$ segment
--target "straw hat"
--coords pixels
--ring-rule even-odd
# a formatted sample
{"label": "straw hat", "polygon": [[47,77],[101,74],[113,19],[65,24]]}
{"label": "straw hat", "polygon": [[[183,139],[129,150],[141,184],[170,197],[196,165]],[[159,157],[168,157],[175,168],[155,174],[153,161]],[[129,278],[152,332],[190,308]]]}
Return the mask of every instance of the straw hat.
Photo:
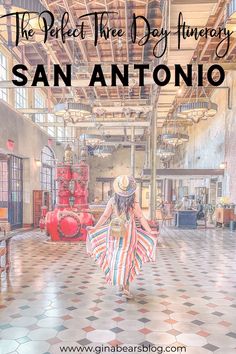
{"label": "straw hat", "polygon": [[128,197],[135,193],[137,186],[134,177],[125,175],[120,175],[122,176],[118,176],[115,180],[113,186],[115,193],[119,195],[124,197]]}

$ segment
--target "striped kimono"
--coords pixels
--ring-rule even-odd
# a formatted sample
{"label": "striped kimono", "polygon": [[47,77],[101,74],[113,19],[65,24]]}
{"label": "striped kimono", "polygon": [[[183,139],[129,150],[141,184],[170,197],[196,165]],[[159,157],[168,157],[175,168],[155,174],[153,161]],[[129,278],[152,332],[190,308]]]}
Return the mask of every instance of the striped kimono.
{"label": "striped kimono", "polygon": [[[157,239],[157,237],[137,228],[136,229],[135,218],[142,219],[143,215],[139,203],[136,202],[133,211],[130,212],[130,220],[127,226],[127,233],[118,238],[111,237],[109,234],[109,225],[102,226],[94,232],[90,232],[88,236],[89,251],[99,266],[105,274],[106,280],[108,284],[123,286],[127,285],[134,280],[135,276],[140,272],[143,263],[151,261],[155,261],[155,254]],[[117,212],[115,206],[113,197],[111,198],[107,205],[106,209],[104,213],[107,219],[111,217],[117,216]]]}

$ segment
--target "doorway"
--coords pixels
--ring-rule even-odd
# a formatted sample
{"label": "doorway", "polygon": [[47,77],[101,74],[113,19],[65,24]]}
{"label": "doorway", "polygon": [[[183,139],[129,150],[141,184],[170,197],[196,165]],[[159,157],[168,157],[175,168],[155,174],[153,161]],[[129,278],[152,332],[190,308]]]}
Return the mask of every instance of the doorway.
{"label": "doorway", "polygon": [[8,162],[6,157],[4,156],[0,156],[0,219],[4,221],[7,221],[8,219]]}
{"label": "doorway", "polygon": [[22,227],[23,223],[23,163],[21,158],[11,155],[8,161],[8,220],[11,225],[11,228],[14,229]]}

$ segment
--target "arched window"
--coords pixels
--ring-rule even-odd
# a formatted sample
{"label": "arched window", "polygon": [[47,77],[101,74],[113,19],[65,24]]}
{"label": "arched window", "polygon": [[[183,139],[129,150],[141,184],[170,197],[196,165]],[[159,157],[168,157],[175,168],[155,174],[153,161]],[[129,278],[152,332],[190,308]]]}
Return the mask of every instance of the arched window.
{"label": "arched window", "polygon": [[56,196],[56,192],[55,173],[55,155],[53,151],[47,146],[46,146],[42,149],[41,154],[41,188],[42,190],[51,192],[53,205],[55,205],[56,199],[55,201]]}

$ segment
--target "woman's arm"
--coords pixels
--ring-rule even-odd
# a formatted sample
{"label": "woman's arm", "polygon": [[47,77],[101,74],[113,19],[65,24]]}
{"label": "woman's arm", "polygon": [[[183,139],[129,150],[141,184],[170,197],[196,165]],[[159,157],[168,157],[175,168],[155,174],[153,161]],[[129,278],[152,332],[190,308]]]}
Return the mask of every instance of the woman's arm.
{"label": "woman's arm", "polygon": [[140,206],[138,202],[135,202],[134,213],[135,217],[138,218],[145,231],[149,233],[156,234],[157,234],[157,232],[152,230],[149,225],[146,219],[143,214]]}
{"label": "woman's arm", "polygon": [[103,213],[97,223],[94,227],[88,228],[91,230],[95,230],[104,225],[110,216],[111,216],[113,208],[112,207],[112,201],[110,198],[109,202],[108,202],[104,212]]}

